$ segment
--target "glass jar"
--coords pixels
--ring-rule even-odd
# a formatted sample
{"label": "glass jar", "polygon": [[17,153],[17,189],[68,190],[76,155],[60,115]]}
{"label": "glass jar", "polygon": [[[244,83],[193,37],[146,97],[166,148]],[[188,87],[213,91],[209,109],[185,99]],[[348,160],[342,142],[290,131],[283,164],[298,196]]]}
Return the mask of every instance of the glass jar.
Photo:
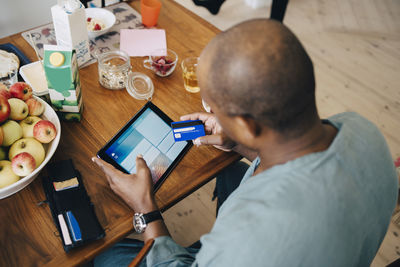
{"label": "glass jar", "polygon": [[118,50],[114,51],[111,51],[99,54],[97,58],[98,60],[99,81],[102,86],[109,89],[122,89],[126,87],[125,82],[131,69],[130,61],[130,57],[125,52]]}

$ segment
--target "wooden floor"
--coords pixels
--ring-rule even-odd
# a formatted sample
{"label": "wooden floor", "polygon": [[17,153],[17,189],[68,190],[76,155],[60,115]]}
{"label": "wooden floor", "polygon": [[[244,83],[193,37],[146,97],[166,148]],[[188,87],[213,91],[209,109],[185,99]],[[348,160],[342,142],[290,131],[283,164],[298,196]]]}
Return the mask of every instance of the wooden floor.
{"label": "wooden floor", "polygon": [[[323,118],[344,111],[356,111],[374,122],[382,131],[389,145],[393,158],[400,157],[400,0],[290,0],[284,23],[297,35],[309,53],[314,63],[317,83],[317,98],[319,111]],[[210,230],[215,219],[215,203],[211,202],[214,180],[164,213],[169,228],[174,238],[182,245],[189,245]],[[267,17],[269,7],[253,10],[245,5],[244,0],[229,0],[223,5],[220,13],[216,16],[212,16],[203,8],[194,6],[190,0],[175,0],[223,30],[241,21],[257,17]],[[393,217],[388,233],[372,266],[377,267],[384,266],[400,257],[400,213]]]}

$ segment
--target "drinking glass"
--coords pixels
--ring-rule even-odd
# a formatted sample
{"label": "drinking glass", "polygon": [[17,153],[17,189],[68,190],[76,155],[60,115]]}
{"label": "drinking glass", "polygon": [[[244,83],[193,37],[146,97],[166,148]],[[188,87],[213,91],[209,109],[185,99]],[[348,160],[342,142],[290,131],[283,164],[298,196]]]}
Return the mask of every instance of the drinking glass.
{"label": "drinking glass", "polygon": [[146,26],[147,27],[152,27],[156,25],[157,23],[161,7],[161,2],[157,0],[141,0],[141,8],[142,24]]}
{"label": "drinking glass", "polygon": [[198,85],[197,74],[196,74],[199,57],[190,57],[185,59],[184,59],[181,64],[183,73],[183,77],[185,89],[189,92],[194,93],[196,93],[200,91],[200,89]]}

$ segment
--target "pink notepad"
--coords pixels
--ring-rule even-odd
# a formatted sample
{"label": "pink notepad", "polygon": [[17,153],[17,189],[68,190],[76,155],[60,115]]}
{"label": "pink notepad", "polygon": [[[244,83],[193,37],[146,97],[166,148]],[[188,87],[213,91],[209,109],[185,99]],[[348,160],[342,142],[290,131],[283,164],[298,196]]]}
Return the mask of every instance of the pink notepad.
{"label": "pink notepad", "polygon": [[120,49],[126,52],[130,56],[138,56],[136,57],[147,56],[152,54],[158,50],[162,50],[166,51],[167,46],[166,43],[166,37],[165,30],[159,29],[120,29]]}

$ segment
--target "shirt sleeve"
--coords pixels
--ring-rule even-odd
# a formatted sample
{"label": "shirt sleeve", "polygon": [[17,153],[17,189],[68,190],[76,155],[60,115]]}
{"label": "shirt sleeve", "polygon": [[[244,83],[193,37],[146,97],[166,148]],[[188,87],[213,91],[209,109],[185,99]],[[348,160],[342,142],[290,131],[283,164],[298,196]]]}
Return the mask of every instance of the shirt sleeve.
{"label": "shirt sleeve", "polygon": [[195,259],[186,249],[176,243],[171,237],[167,236],[162,236],[157,238],[156,238],[152,248],[149,252],[146,258],[147,266],[168,266],[173,267],[190,266],[194,263]]}

